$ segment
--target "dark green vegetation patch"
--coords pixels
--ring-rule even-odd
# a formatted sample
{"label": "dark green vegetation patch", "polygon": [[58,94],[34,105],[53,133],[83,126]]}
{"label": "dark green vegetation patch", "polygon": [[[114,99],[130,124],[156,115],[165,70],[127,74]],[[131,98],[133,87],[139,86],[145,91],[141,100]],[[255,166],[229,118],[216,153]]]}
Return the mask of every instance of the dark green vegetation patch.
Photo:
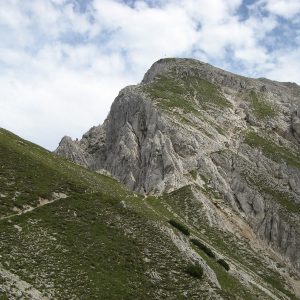
{"label": "dark green vegetation patch", "polygon": [[226,271],[229,271],[230,269],[230,268],[227,262],[223,259],[219,259],[217,262],[222,266],[223,266]]}
{"label": "dark green vegetation patch", "polygon": [[194,238],[190,240],[193,244],[197,246],[198,248],[204,252],[210,257],[215,258],[215,255],[212,250],[200,241],[201,240],[195,239]]}
{"label": "dark green vegetation patch", "polygon": [[199,279],[203,277],[203,269],[200,265],[196,264],[198,265],[193,264],[189,264],[187,268],[186,267],[186,272],[190,275],[194,277],[199,278]]}
{"label": "dark green vegetation patch", "polygon": [[197,180],[197,171],[195,170],[191,170],[190,173],[193,179],[193,180]]}
{"label": "dark green vegetation patch", "polygon": [[169,220],[169,222],[172,226],[176,228],[180,231],[185,235],[188,236],[190,235],[189,229],[181,223],[173,219]]}

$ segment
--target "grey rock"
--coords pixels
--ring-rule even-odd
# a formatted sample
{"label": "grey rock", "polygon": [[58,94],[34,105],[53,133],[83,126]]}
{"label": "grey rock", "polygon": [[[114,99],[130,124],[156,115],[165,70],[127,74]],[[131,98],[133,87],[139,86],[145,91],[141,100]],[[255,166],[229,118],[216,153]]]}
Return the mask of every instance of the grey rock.
{"label": "grey rock", "polygon": [[296,139],[300,142],[300,108],[297,109],[299,110],[294,111],[292,115],[292,122],[291,124],[293,133]]}
{"label": "grey rock", "polygon": [[56,152],[57,155],[64,157],[72,161],[84,166],[88,166],[85,153],[84,153],[83,149],[81,149],[80,145],[67,136],[64,136],[60,142]]}

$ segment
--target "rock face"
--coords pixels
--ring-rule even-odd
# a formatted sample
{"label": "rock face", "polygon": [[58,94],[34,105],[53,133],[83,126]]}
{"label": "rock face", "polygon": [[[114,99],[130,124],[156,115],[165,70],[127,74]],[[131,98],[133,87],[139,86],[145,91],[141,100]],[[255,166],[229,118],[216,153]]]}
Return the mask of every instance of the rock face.
{"label": "rock face", "polygon": [[[105,170],[133,190],[145,194],[169,192],[190,184],[199,190],[203,201],[220,200],[238,218],[251,227],[257,238],[262,240],[299,271],[300,267],[300,103],[300,87],[295,84],[277,82],[264,79],[252,79],[236,75],[195,60],[187,59],[164,59],[155,63],[145,75],[140,85],[125,87],[119,94],[112,105],[111,110],[103,125],[91,128],[78,142],[64,136],[55,153],[93,170]],[[224,222],[221,218],[216,218],[216,226],[222,227]]]}

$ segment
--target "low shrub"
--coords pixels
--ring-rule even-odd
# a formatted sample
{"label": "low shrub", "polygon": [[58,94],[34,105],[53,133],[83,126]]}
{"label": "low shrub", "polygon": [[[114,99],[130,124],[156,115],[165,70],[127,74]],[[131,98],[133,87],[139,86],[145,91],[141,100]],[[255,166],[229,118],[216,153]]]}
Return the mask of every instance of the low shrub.
{"label": "low shrub", "polygon": [[221,259],[220,258],[217,262],[221,265],[223,266],[226,271],[229,271],[230,268],[228,264],[225,260]]}
{"label": "low shrub", "polygon": [[196,180],[197,178],[197,171],[195,170],[191,170],[190,173],[193,179]]}
{"label": "low shrub", "polygon": [[189,229],[187,227],[180,223],[175,220],[172,219],[168,221],[170,225],[171,224],[174,227],[176,228],[184,234],[184,235],[189,236],[190,234]]}
{"label": "low shrub", "polygon": [[205,245],[200,241],[196,239],[191,239],[191,242],[195,245],[201,250],[206,253],[209,257],[215,258],[215,255],[212,250]]}
{"label": "low shrub", "polygon": [[186,273],[187,273],[192,276],[196,278],[202,278],[203,276],[203,269],[200,265],[196,265],[191,263],[191,264],[188,265],[186,269]]}

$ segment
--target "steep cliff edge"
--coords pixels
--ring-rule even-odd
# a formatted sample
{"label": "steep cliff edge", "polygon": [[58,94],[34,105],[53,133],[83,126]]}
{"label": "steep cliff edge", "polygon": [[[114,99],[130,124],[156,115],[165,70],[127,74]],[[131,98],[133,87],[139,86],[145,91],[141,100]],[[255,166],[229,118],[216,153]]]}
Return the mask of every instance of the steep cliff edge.
{"label": "steep cliff edge", "polygon": [[[124,88],[112,104],[111,110],[103,125],[91,128],[79,141],[73,141],[67,137],[63,138],[55,152],[75,162],[97,171],[104,170],[125,184],[132,190],[146,194],[158,194],[175,191],[186,186],[192,186],[196,198],[202,205],[201,210],[206,216],[211,228],[218,228],[242,236],[254,249],[257,245],[271,256],[278,255],[279,259],[299,272],[300,268],[300,125],[300,88],[297,84],[276,82],[265,79],[252,79],[236,75],[195,60],[187,59],[164,59],[155,63],[145,75],[141,84]],[[194,225],[201,216],[195,211],[190,215],[181,211],[182,217]]]}

